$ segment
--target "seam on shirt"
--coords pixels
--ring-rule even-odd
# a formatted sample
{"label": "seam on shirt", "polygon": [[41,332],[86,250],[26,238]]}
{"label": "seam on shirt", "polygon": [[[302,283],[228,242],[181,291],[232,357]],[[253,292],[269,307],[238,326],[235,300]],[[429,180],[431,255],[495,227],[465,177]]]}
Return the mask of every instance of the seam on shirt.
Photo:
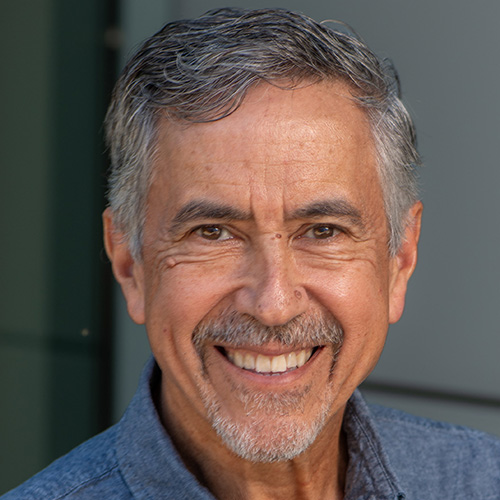
{"label": "seam on shirt", "polygon": [[113,472],[118,468],[118,463],[112,467],[101,474],[101,475],[93,477],[79,484],[70,490],[63,494],[59,496],[54,498],[54,500],[58,500],[63,499],[74,493],[79,490],[93,482],[96,482],[103,479],[104,477],[109,475]]}
{"label": "seam on shirt", "polygon": [[118,473],[122,481],[126,487],[129,493],[131,498],[136,498],[136,497],[127,480],[123,473],[122,466],[121,468],[120,464],[116,464],[118,465],[114,466],[118,468]]}

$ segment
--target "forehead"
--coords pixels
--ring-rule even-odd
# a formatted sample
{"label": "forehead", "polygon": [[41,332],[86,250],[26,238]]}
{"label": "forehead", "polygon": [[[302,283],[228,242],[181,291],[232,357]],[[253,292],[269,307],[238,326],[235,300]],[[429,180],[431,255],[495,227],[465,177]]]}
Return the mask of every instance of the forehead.
{"label": "forehead", "polygon": [[252,204],[252,200],[280,199],[293,210],[301,198],[322,197],[332,195],[358,199],[361,204],[370,192],[378,198],[380,189],[377,172],[374,141],[366,114],[356,103],[347,85],[341,82],[313,84],[292,90],[284,90],[270,84],[262,84],[250,91],[239,109],[229,116],[216,122],[186,125],[164,121],[160,124],[157,150],[151,194],[157,193],[170,204],[182,205],[199,196],[234,198],[241,204]]}

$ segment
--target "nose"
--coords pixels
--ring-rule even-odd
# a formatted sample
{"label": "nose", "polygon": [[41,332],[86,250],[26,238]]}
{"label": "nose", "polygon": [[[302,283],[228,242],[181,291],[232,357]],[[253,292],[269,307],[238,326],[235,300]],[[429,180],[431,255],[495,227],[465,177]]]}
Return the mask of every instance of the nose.
{"label": "nose", "polygon": [[235,307],[239,312],[251,315],[263,324],[270,326],[275,326],[284,324],[307,310],[309,303],[308,294],[301,279],[300,274],[288,248],[276,244],[264,249],[256,250],[253,257],[247,265],[244,278],[245,284],[236,291],[235,300]]}

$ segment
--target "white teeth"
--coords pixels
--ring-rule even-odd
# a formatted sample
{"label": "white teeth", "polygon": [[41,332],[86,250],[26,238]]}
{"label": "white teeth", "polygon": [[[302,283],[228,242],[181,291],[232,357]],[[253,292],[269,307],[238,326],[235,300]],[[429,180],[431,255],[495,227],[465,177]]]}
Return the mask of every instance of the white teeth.
{"label": "white teeth", "polygon": [[276,356],[272,358],[271,365],[271,370],[274,374],[275,373],[283,372],[287,370],[287,365],[286,360],[284,355],[279,355],[281,356]]}
{"label": "white teeth", "polygon": [[291,352],[286,356],[287,368],[293,368],[297,366],[297,357],[295,353],[296,352]]}
{"label": "white teeth", "polygon": [[260,354],[256,356],[248,352],[238,350],[226,349],[227,356],[232,363],[240,368],[255,371],[259,373],[281,373],[301,367],[309,360],[312,354],[312,349],[305,349],[300,351],[283,354],[276,356],[267,356]]}
{"label": "white teeth", "polygon": [[243,366],[243,356],[240,351],[235,351],[234,353],[234,357],[233,362],[238,366]]}
{"label": "white teeth", "polygon": [[256,371],[261,373],[266,372],[271,372],[271,359],[270,357],[259,354],[256,359],[255,368]]}
{"label": "white teeth", "polygon": [[248,370],[254,370],[255,368],[255,359],[251,354],[247,353],[244,358],[243,368],[247,369]]}
{"label": "white teeth", "polygon": [[299,367],[304,365],[305,364],[306,356],[306,352],[303,350],[297,354],[297,366]]}

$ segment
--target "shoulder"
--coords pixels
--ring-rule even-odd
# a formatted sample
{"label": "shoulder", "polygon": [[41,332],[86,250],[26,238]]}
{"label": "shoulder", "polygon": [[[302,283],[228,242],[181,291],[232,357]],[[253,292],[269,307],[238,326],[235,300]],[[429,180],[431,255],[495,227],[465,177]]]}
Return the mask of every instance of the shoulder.
{"label": "shoulder", "polygon": [[[411,442],[415,445],[425,445],[426,449],[437,447],[431,445],[442,445],[438,451],[445,453],[447,449],[454,448],[464,449],[464,446],[471,450],[477,448],[480,453],[487,454],[493,454],[497,461],[500,459],[500,439],[486,433],[465,427],[437,421],[408,414],[401,411],[376,405],[368,405],[373,416],[379,431],[386,440],[401,442]],[[500,462],[495,465],[500,466]]]}
{"label": "shoulder", "polygon": [[115,438],[116,428],[112,427],[103,433],[89,440],[54,462],[45,469],[15,489],[3,496],[1,500],[11,500],[18,499],[29,500],[42,499],[47,500],[84,498],[89,499],[102,499],[129,498],[128,490],[119,473],[117,460],[115,454]]}
{"label": "shoulder", "polygon": [[419,493],[417,497],[421,497],[423,491],[427,491],[432,499],[432,491],[447,489],[456,492],[456,496],[451,495],[450,498],[467,498],[500,499],[500,439],[485,433],[460,426],[448,424],[410,415],[400,411],[373,405],[369,406],[385,451],[398,476]]}

